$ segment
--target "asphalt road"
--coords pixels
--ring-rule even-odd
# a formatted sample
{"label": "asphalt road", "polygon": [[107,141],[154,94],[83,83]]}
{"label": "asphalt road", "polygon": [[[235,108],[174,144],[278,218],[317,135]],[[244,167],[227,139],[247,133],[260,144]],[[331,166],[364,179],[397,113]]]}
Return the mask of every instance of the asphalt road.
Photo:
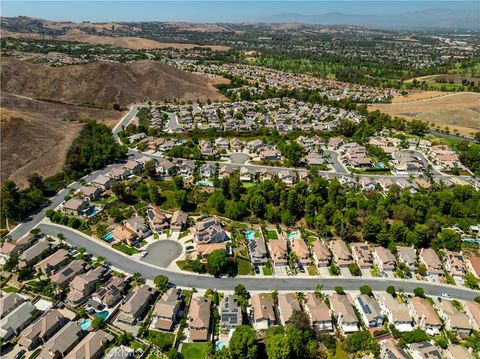
{"label": "asphalt road", "polygon": [[168,267],[168,265],[182,254],[182,245],[178,241],[163,239],[165,240],[158,240],[149,245],[146,251],[148,253],[145,257],[141,258],[141,261],[164,268]]}
{"label": "asphalt road", "polygon": [[240,283],[244,284],[248,290],[255,291],[287,290],[292,291],[313,291],[319,283],[323,285],[325,290],[333,290],[335,286],[341,286],[346,290],[358,290],[361,285],[369,285],[374,291],[384,291],[388,286],[393,285],[398,289],[402,289],[407,293],[412,293],[415,287],[422,287],[427,295],[434,296],[441,296],[444,292],[456,299],[465,300],[472,300],[479,292],[463,288],[421,281],[410,280],[375,278],[338,278],[290,277],[286,278],[260,277],[213,278],[212,276],[169,271],[143,262],[137,261],[111,248],[108,244],[102,243],[98,240],[67,228],[48,224],[40,224],[39,227],[43,233],[55,237],[59,232],[64,233],[66,241],[78,247],[84,247],[89,253],[106,258],[115,267],[129,273],[140,272],[146,279],[152,279],[157,275],[162,274],[168,276],[171,282],[179,286],[205,289],[212,288],[220,290],[233,290],[236,285]]}

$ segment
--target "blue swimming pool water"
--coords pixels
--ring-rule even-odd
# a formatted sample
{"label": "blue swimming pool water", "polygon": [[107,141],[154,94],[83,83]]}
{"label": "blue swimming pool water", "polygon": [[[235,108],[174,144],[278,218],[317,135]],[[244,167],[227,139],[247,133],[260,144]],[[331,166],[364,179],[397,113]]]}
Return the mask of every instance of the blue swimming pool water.
{"label": "blue swimming pool water", "polygon": [[381,169],[385,168],[385,164],[382,162],[376,162],[378,163],[374,163],[376,164],[374,165],[376,169]]}
{"label": "blue swimming pool water", "polygon": [[296,232],[292,232],[288,233],[288,239],[293,240],[291,239],[296,239],[300,237],[299,233],[295,231]]}
{"label": "blue swimming pool water", "polygon": [[79,324],[82,330],[87,331],[90,327],[92,322],[90,321],[92,320],[84,319],[79,323],[81,324]]}
{"label": "blue swimming pool water", "polygon": [[94,314],[92,315],[95,317],[100,317],[106,320],[108,318],[109,314],[109,312],[107,311],[100,311],[102,312],[97,312]]}
{"label": "blue swimming pool water", "polygon": [[250,230],[245,230],[245,235],[247,240],[253,240],[255,237],[255,232]]}
{"label": "blue swimming pool water", "polygon": [[203,187],[213,187],[213,183],[211,181],[207,181],[203,180],[204,181],[198,181],[196,184]]}
{"label": "blue swimming pool water", "polygon": [[226,345],[222,342],[218,341],[220,342],[217,342],[216,346],[218,350],[219,350],[223,349]]}
{"label": "blue swimming pool water", "polygon": [[111,232],[109,233],[103,237],[103,241],[104,240],[108,242],[110,242],[112,240],[113,236],[113,235]]}
{"label": "blue swimming pool water", "polygon": [[184,140],[178,140],[176,143],[176,145],[183,145],[187,142]]}
{"label": "blue swimming pool water", "polygon": [[91,217],[95,216],[98,212],[98,210],[96,209],[91,208],[86,214],[86,216],[90,218]]}

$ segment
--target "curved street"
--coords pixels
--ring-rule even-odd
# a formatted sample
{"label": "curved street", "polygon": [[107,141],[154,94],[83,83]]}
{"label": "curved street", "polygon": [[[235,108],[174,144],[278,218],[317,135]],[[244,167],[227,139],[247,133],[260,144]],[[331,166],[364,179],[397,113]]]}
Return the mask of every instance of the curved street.
{"label": "curved street", "polygon": [[200,288],[204,289],[233,290],[237,284],[244,284],[249,291],[259,291],[285,290],[294,291],[313,291],[319,283],[326,290],[333,290],[335,286],[341,286],[346,290],[357,290],[362,285],[368,285],[375,291],[384,291],[388,286],[392,285],[398,289],[402,289],[407,293],[412,293],[415,287],[422,287],[427,295],[434,296],[441,296],[446,292],[450,297],[462,300],[471,300],[478,295],[478,291],[447,285],[431,283],[424,281],[376,278],[348,278],[290,277],[261,277],[245,276],[233,278],[215,278],[211,276],[184,272],[171,271],[144,262],[138,261],[112,248],[107,244],[69,228],[57,225],[43,223],[38,226],[45,235],[55,236],[59,233],[64,233],[66,241],[78,247],[84,247],[88,253],[103,257],[115,267],[123,271],[131,273],[138,272],[147,279],[151,279],[160,274],[168,276],[171,282],[182,287]]}

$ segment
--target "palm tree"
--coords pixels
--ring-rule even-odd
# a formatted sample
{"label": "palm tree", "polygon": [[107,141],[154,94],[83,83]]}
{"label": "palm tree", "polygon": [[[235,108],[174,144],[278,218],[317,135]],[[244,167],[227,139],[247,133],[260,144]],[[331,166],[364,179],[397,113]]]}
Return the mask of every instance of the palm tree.
{"label": "palm tree", "polygon": [[320,284],[319,283],[316,287],[315,292],[315,296],[319,299],[324,297],[324,294],[322,292],[324,286]]}

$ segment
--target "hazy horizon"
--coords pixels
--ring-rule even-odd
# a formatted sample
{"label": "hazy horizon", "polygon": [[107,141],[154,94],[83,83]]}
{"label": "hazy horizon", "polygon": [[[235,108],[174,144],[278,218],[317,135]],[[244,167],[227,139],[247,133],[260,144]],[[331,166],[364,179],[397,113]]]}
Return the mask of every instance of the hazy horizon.
{"label": "hazy horizon", "polygon": [[[351,16],[337,21],[356,21],[351,19],[363,18],[367,22],[373,22],[383,18],[387,22],[389,16],[435,10],[444,12],[459,17],[466,13],[473,18],[475,24],[480,17],[480,2],[472,1],[352,1],[347,1],[182,1],[122,1],[113,3],[112,1],[1,1],[2,16],[8,17],[21,16],[40,18],[53,21],[130,22],[148,21],[216,23],[269,22],[296,21],[310,23],[325,23],[324,15],[335,13]],[[336,19],[326,18],[334,23]]]}

